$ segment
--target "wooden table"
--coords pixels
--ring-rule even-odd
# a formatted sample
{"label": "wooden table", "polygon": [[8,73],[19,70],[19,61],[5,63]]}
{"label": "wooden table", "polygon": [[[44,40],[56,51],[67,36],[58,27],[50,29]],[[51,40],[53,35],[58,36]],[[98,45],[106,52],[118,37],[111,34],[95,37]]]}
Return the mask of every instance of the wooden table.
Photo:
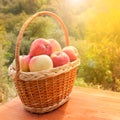
{"label": "wooden table", "polygon": [[3,104],[0,108],[0,120],[120,120],[120,93],[113,92],[107,91],[99,90],[88,88],[86,88],[74,87],[72,92],[71,99],[65,104],[61,107],[54,111],[46,114],[40,114],[42,115],[37,114],[33,114],[28,112],[25,110],[24,109],[22,104],[19,98],[18,97],[7,103]]}

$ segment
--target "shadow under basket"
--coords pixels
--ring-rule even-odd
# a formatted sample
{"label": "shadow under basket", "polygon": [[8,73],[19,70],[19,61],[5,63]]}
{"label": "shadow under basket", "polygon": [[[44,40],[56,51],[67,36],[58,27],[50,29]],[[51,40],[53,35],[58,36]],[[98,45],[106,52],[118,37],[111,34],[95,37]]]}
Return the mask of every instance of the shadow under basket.
{"label": "shadow under basket", "polygon": [[16,68],[12,63],[9,67],[9,76],[13,79],[19,96],[26,110],[27,110],[34,113],[45,113],[53,110],[56,109],[62,105],[69,100],[70,94],[72,90],[74,83],[74,81],[76,77],[77,69],[80,63],[80,60],[78,59],[74,61],[59,67],[53,68],[47,70],[43,70],[38,72],[22,72],[20,68],[20,63],[19,59],[20,53],[20,46],[22,39],[24,33],[29,24],[33,21],[32,20],[39,16],[44,15],[49,15],[53,17],[61,26],[63,30],[67,47],[69,44],[69,38],[68,33],[66,27],[60,18],[55,14],[51,12],[47,11],[41,11],[43,12],[39,12],[30,17],[23,25],[21,29],[17,38],[17,40],[15,52],[15,58]]}

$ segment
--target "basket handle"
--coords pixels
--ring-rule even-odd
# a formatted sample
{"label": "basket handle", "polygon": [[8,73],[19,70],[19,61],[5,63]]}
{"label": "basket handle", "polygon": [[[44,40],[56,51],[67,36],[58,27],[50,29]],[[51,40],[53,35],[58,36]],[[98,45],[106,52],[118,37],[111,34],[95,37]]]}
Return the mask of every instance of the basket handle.
{"label": "basket handle", "polygon": [[69,40],[68,33],[67,29],[65,25],[59,16],[58,16],[54,13],[47,11],[41,11],[43,12],[38,12],[31,16],[23,25],[18,35],[16,45],[15,51],[15,55],[16,69],[16,77],[18,78],[19,77],[20,69],[20,63],[19,59],[20,53],[20,46],[22,39],[23,35],[25,31],[28,26],[32,21],[34,19],[37,17],[45,14],[46,15],[52,16],[60,25],[63,30],[66,42],[66,46],[69,45]]}

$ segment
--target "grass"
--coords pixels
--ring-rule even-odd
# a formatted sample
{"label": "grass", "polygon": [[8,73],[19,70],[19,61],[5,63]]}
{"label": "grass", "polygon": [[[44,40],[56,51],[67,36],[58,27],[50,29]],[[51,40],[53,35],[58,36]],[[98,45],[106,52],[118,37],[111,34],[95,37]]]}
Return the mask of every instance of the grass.
{"label": "grass", "polygon": [[88,87],[88,84],[83,81],[85,80],[81,78],[77,78],[75,81],[74,85],[76,86],[87,87]]}
{"label": "grass", "polygon": [[74,85],[75,86],[86,87],[98,89],[104,89],[99,85],[95,85],[91,83],[86,83],[83,78],[76,78]]}

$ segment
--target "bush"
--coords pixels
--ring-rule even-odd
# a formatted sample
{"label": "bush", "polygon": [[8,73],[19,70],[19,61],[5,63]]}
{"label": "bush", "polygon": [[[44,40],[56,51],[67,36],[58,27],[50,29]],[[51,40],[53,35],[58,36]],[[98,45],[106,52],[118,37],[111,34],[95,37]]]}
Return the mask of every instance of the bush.
{"label": "bush", "polygon": [[7,67],[6,68],[5,64],[7,60],[5,57],[5,55],[7,48],[8,43],[6,42],[7,40],[5,39],[6,33],[6,32],[5,28],[1,25],[0,26],[0,103],[3,102],[7,101],[8,99],[14,96],[16,92],[12,89],[14,89],[13,83],[11,80],[10,82],[8,78]]}
{"label": "bush", "polygon": [[[78,77],[83,78],[86,83],[90,84],[97,85],[104,89],[109,89],[115,91],[120,91],[120,46],[120,29],[119,24],[120,18],[119,20],[120,13],[119,8],[115,7],[118,3],[118,1],[114,3],[112,2],[104,1],[101,5],[97,3],[96,6],[98,6],[92,9],[88,9],[82,16],[83,17],[85,22],[84,31],[84,40],[71,41],[76,45],[79,50],[81,62],[81,64],[79,68]],[[77,33],[79,33],[78,35],[82,32],[78,29]],[[98,9],[98,8],[102,8],[103,9]]]}
{"label": "bush", "polygon": [[81,64],[79,68],[78,77],[84,78],[84,81],[89,84],[98,85],[102,87],[100,88],[106,89],[110,89],[115,91],[119,91],[120,85],[120,61],[119,63],[120,57],[120,49],[118,44],[108,40],[104,40],[100,42],[85,42],[84,40],[83,44],[79,45],[79,51],[81,51],[80,54]]}

